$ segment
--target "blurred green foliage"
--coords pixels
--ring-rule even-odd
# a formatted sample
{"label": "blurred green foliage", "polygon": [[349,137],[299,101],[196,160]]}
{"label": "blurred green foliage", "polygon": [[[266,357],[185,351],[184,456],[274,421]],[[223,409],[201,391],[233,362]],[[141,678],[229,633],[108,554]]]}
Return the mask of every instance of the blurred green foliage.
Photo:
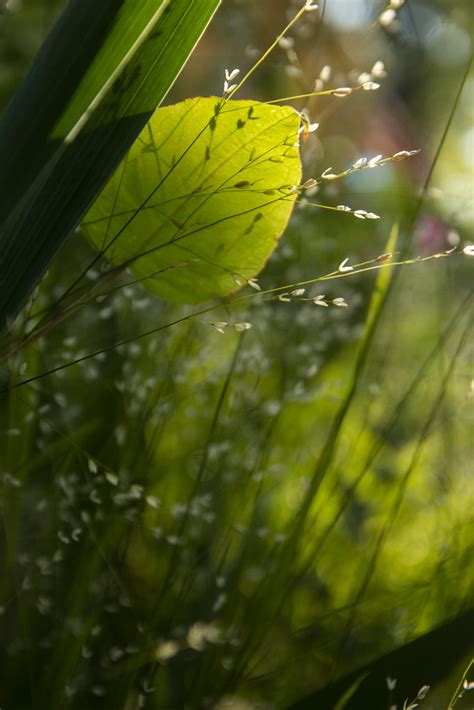
{"label": "blurred green foliage", "polygon": [[[309,293],[344,298],[349,308],[319,308],[311,302],[271,300],[259,297],[195,318],[190,306],[174,306],[154,298],[125,273],[116,290],[77,309],[69,319],[9,360],[2,373],[0,463],[1,468],[0,701],[7,710],[73,708],[282,708],[472,608],[473,578],[472,391],[472,267],[467,258],[459,255],[396,269],[384,287],[370,348],[362,348],[377,281],[371,273],[311,286]],[[294,29],[295,46],[277,49],[241,94],[264,101],[309,91],[324,65],[332,66],[331,86],[346,85],[381,59],[388,74],[379,91],[313,99],[306,108],[321,127],[308,138],[303,151],[304,177],[319,176],[325,168],[343,169],[360,157],[423,148],[416,158],[327,183],[310,201],[374,211],[382,220],[358,220],[349,214],[299,205],[283,239],[258,280],[264,290],[327,274],[347,257],[354,264],[384,253],[393,221],[400,222],[399,250],[405,255],[425,255],[473,240],[469,187],[473,78],[464,79],[471,52],[466,30],[471,3],[410,1],[400,11],[397,32],[374,25],[383,3],[352,3],[329,0]],[[249,67],[286,22],[288,2],[226,2],[168,99],[219,93],[225,67]],[[10,46],[3,52],[2,96],[5,103],[43,35],[37,17],[49,25],[59,6],[37,1],[4,10],[0,21]],[[11,346],[56,303],[96,256],[78,231],[63,248],[12,334]],[[419,677],[413,695],[425,684],[434,686],[421,708],[445,708],[465,665],[465,643],[445,649],[446,677]],[[403,706],[402,676],[390,699],[386,688],[372,707]],[[217,331],[211,321],[252,322],[251,331]],[[84,290],[100,276],[102,260],[82,280]],[[5,392],[8,388],[52,370],[56,372]],[[407,659],[407,675],[413,676],[413,659]]]}

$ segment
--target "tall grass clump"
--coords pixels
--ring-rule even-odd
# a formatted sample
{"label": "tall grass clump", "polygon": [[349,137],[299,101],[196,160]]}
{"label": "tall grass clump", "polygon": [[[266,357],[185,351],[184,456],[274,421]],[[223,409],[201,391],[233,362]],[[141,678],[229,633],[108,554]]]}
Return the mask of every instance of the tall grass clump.
{"label": "tall grass clump", "polygon": [[[174,88],[177,73],[218,5],[170,3],[109,3],[95,20],[74,1],[65,11],[0,122],[6,159],[17,166],[0,229],[2,292],[0,388],[0,705],[7,710],[226,708],[465,708],[472,690],[472,507],[470,415],[472,396],[472,223],[454,186],[466,164],[456,147],[468,141],[470,57],[459,15],[418,2],[353,3],[314,2],[224,4]],[[35,80],[45,106],[41,126],[12,122],[30,103]],[[56,67],[64,82],[43,95],[53,56],[66,58],[68,37],[76,73]],[[434,85],[430,74],[448,37],[455,43],[451,63]],[[2,22],[27,29],[30,10],[7,2]],[[70,22],[76,11],[92,29],[82,62],[79,39]]]}

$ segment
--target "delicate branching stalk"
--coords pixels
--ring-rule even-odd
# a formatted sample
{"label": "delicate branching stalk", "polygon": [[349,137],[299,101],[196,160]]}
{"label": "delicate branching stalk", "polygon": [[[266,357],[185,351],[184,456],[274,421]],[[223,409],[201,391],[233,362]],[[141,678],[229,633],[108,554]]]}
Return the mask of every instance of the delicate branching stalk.
{"label": "delicate branching stalk", "polygon": [[305,2],[305,3],[290,21],[270,46],[255,63],[240,81],[240,82],[231,89],[229,90],[225,100],[231,100],[239,90],[247,81],[258,68],[267,58],[270,54],[279,44],[291,28],[300,18],[305,12],[316,10],[318,6],[313,3]]}
{"label": "delicate branching stalk", "polygon": [[[19,382],[3,390],[0,390],[0,394],[38,380],[44,377],[113,350],[121,346],[150,336],[171,327],[194,319],[198,317],[223,308],[227,309],[253,300],[260,297],[276,298],[281,301],[288,302],[292,300],[291,293],[313,284],[354,276],[358,274],[375,271],[389,267],[398,267],[418,264],[464,253],[456,248],[439,252],[427,256],[404,259],[397,261],[392,260],[393,254],[382,254],[369,260],[355,264],[348,270],[340,271],[340,267],[336,270],[321,276],[287,285],[266,289],[255,292],[256,279],[252,280],[254,284],[252,288],[253,293],[240,296],[225,304],[215,304],[193,313],[188,314],[170,322],[153,328],[139,334],[112,344],[106,347],[80,357],[70,362]],[[331,300],[334,306],[348,306],[340,297],[336,297]],[[23,349],[22,343],[10,352],[15,355]],[[102,298],[108,295],[108,291],[95,294],[94,298]],[[28,345],[36,339],[33,332],[28,339]],[[342,263],[344,269],[345,259]],[[321,302],[315,305],[323,305]]]}
{"label": "delicate branching stalk", "polygon": [[418,706],[420,701],[426,698],[430,690],[430,686],[424,685],[419,690],[416,697],[412,700],[406,699],[403,706],[403,710],[415,710]]}
{"label": "delicate branching stalk", "polygon": [[[412,157],[420,152],[420,149],[406,150],[399,151],[393,155],[384,158],[381,154],[369,159],[363,158],[358,159],[351,167],[339,172],[332,172],[333,168],[329,167],[317,178],[310,178],[303,185],[298,188],[301,190],[311,188],[321,184],[322,182],[340,179],[348,175],[368,169],[372,169],[377,167],[381,167],[391,162],[397,162]],[[336,208],[345,211],[353,211],[343,205]],[[357,216],[356,212],[364,212],[361,210],[352,212]],[[367,215],[372,213],[365,213],[365,217],[361,218],[368,218]]]}
{"label": "delicate branching stalk", "polygon": [[465,691],[469,691],[474,690],[474,682],[469,681],[468,677],[471,670],[474,666],[474,658],[472,658],[469,663],[464,672],[454,692],[448,705],[447,710],[452,710],[456,704],[463,696]]}

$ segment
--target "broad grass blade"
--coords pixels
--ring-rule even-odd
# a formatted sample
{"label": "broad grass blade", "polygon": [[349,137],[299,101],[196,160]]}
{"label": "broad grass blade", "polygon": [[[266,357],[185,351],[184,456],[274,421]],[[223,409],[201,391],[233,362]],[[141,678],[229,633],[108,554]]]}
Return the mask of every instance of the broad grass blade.
{"label": "broad grass blade", "polygon": [[47,267],[52,257],[76,225],[166,94],[218,6],[220,0],[102,0],[71,0],[40,51],[24,81],[0,122],[0,330],[14,316]]}

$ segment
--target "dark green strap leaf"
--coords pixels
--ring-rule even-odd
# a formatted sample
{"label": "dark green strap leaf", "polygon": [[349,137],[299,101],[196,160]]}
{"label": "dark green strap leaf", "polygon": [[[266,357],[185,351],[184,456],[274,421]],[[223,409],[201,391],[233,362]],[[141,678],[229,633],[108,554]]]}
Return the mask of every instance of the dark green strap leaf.
{"label": "dark green strap leaf", "polygon": [[48,265],[52,257],[79,220],[166,94],[216,9],[221,0],[100,0],[71,0],[43,46],[22,85],[0,121],[0,328],[15,314]]}

